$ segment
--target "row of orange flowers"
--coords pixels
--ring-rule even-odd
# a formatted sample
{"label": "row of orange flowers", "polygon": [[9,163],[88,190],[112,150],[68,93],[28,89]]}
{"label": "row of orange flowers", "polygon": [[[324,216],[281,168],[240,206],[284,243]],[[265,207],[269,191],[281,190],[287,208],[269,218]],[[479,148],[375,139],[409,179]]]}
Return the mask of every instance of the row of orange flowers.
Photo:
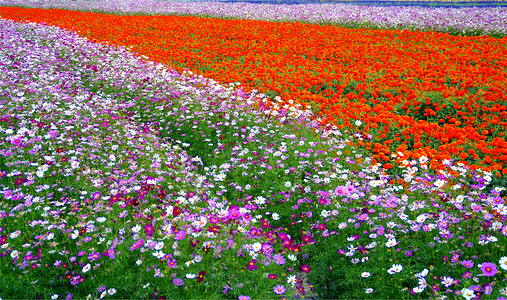
{"label": "row of orange flowers", "polygon": [[[441,160],[452,158],[474,167],[481,167],[507,175],[507,143],[505,139],[507,108],[506,72],[507,60],[506,39],[452,36],[441,33],[360,29],[347,29],[326,25],[291,23],[277,23],[265,21],[211,19],[187,16],[123,16],[74,11],[9,8],[2,7],[0,14],[4,18],[42,22],[74,30],[95,41],[133,47],[133,51],[181,71],[187,68],[197,73],[224,83],[241,82],[246,90],[256,89],[271,96],[280,95],[286,104],[291,99],[304,105],[311,104],[323,121],[362,133],[356,144],[374,152],[374,159],[389,168],[407,158],[429,157],[433,168],[442,167]],[[399,152],[404,156],[395,158],[391,155]],[[355,120],[361,120],[362,124],[357,126]]]}

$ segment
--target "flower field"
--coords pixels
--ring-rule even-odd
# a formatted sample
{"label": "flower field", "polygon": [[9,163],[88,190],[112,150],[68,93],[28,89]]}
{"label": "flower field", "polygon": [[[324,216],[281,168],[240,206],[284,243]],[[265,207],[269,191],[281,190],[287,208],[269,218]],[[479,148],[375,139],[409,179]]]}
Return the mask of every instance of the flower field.
{"label": "flower field", "polygon": [[399,299],[404,298],[503,299],[507,296],[507,220],[506,65],[507,11],[501,7],[440,8],[363,6],[325,3],[286,5],[211,2],[101,1],[42,2],[8,1],[0,9],[0,271],[0,298],[33,298],[290,299],[297,298],[344,299]]}

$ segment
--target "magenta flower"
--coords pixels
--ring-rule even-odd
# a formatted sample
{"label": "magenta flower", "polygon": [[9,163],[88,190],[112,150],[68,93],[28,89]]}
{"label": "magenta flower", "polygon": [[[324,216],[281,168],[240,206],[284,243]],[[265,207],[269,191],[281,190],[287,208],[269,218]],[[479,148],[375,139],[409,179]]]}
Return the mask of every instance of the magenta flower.
{"label": "magenta flower", "polygon": [[248,264],[247,269],[251,271],[259,268],[254,264],[258,261],[254,259],[255,260],[250,261]]}
{"label": "magenta flower", "polygon": [[301,267],[301,271],[305,273],[309,273],[311,270],[311,269],[307,264],[303,264]]}
{"label": "magenta flower", "polygon": [[496,275],[498,271],[496,266],[494,263],[488,262],[486,262],[482,264],[480,268],[483,273],[484,276],[491,277]]}
{"label": "magenta flower", "polygon": [[175,259],[169,259],[168,258],[167,263],[170,268],[176,268],[177,264]]}
{"label": "magenta flower", "polygon": [[130,251],[133,251],[139,248],[143,245],[144,245],[144,239],[142,239],[138,241],[133,244],[134,245],[130,247]]}
{"label": "magenta flower", "polygon": [[146,235],[151,237],[152,235],[153,237],[154,230],[154,226],[152,224],[148,224],[144,226],[144,231]]}
{"label": "magenta flower", "polygon": [[11,143],[16,146],[20,146],[22,142],[22,138],[19,136],[17,136],[11,140]]}
{"label": "magenta flower", "polygon": [[18,177],[17,179],[16,177],[15,183],[14,183],[16,187],[21,185],[25,182],[28,181],[26,178],[22,177]]}

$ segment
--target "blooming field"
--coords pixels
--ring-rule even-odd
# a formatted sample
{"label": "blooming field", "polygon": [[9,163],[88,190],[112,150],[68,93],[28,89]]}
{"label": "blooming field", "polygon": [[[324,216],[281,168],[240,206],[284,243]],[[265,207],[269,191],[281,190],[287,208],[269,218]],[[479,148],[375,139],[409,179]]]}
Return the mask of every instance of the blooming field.
{"label": "blooming field", "polygon": [[[124,16],[56,10],[25,10],[17,8],[2,8],[1,13],[6,17],[44,22],[75,30],[96,41],[131,46],[133,51],[147,56],[154,61],[165,63],[179,71],[189,69],[220,82],[240,82],[246,91],[257,89],[273,98],[277,95],[281,96],[282,104],[294,102],[312,106],[325,124],[332,124],[359,133],[356,144],[374,152],[374,159],[389,169],[396,165],[405,165],[408,158],[429,157],[433,168],[442,168],[443,159],[455,159],[474,168],[485,167],[487,171],[494,171],[495,177],[507,172],[507,146],[505,135],[507,107],[505,101],[506,59],[504,39],[485,37],[465,37],[426,32],[357,29],[353,30],[333,26],[296,23],[279,23],[248,20],[223,20],[176,16]],[[357,120],[363,126],[355,126]]]}
{"label": "blooming field", "polygon": [[[31,10],[16,8],[0,8],[2,18],[27,19],[45,24],[0,21],[0,298],[204,298],[259,299],[299,298],[311,293],[322,298],[500,298],[507,295],[507,258],[505,254],[507,223],[505,188],[494,185],[494,173],[466,166],[474,162],[498,171],[505,170],[505,96],[505,45],[502,40],[488,37],[458,37],[435,33],[339,28],[334,26],[243,20],[226,20],[176,16],[122,16],[59,10]],[[94,42],[61,28],[74,29]],[[398,152],[396,162],[389,166],[391,154]]]}

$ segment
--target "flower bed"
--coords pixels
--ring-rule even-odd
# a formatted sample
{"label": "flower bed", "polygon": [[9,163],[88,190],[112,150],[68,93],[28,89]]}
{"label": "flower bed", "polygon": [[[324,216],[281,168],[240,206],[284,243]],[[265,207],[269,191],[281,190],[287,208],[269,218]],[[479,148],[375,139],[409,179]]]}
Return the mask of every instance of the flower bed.
{"label": "flower bed", "polygon": [[222,82],[240,82],[247,91],[255,89],[269,95],[271,99],[281,95],[282,103],[276,106],[277,110],[290,107],[292,102],[311,106],[324,124],[330,124],[359,133],[356,144],[374,152],[374,161],[383,163],[386,169],[403,164],[411,158],[429,157],[432,168],[443,168],[442,160],[453,158],[474,168],[482,167],[495,173],[495,179],[507,173],[507,144],[505,140],[506,117],[505,92],[505,60],[503,40],[489,37],[457,37],[429,32],[356,29],[352,30],[333,26],[296,23],[277,23],[262,21],[207,19],[197,17],[167,16],[121,16],[54,10],[28,10],[3,8],[2,14],[18,20],[26,19],[53,24],[75,30],[96,41],[132,47],[132,50],[158,62],[166,63],[180,72],[187,69]]}

